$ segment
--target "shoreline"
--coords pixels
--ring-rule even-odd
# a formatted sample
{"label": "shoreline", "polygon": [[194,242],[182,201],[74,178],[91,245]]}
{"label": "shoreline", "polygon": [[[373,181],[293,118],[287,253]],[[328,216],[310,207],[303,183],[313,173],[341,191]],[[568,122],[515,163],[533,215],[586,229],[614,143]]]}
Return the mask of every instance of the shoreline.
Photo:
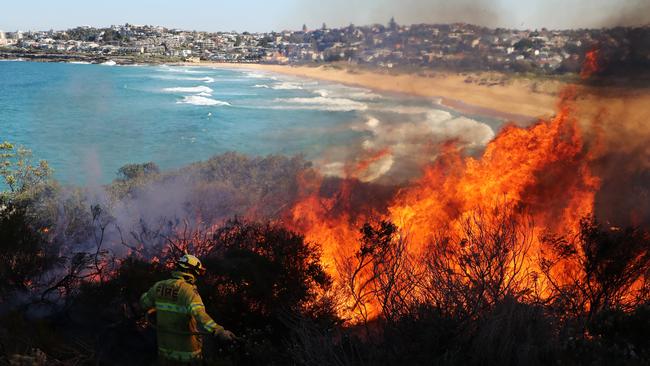
{"label": "shoreline", "polygon": [[[560,90],[570,83],[563,81],[529,78],[495,72],[462,72],[428,70],[417,73],[392,73],[382,70],[365,70],[343,64],[330,64],[315,66],[248,63],[230,63],[203,61],[199,62],[183,62],[155,60],[147,60],[143,62],[132,62],[135,60],[116,58],[88,59],[73,57],[63,59],[49,55],[51,57],[20,57],[13,59],[1,56],[1,60],[10,61],[99,64],[108,61],[120,66],[136,65],[145,66],[157,66],[161,65],[253,70],[365,88],[380,93],[416,97],[430,99],[443,106],[464,114],[488,117],[523,126],[555,115]],[[632,91],[620,87],[606,88],[584,86],[587,91],[583,97],[596,95],[607,100],[613,101],[641,95],[645,101],[650,94],[649,87]]]}
{"label": "shoreline", "polygon": [[360,87],[383,93],[391,93],[424,98],[439,99],[441,105],[459,112],[501,119],[523,125],[554,114],[557,100],[557,95],[538,93],[528,90],[530,81],[515,80],[513,85],[484,86],[466,82],[467,78],[479,73],[470,73],[469,76],[458,73],[446,72],[438,72],[432,77],[421,76],[413,74],[390,74],[368,71],[360,71],[321,66],[316,67],[304,66],[257,64],[244,64],[202,62],[198,63],[180,63],[175,65],[193,67],[210,67],[228,69],[244,69],[276,73],[291,76],[338,83],[350,86]]}
{"label": "shoreline", "polygon": [[[446,71],[427,76],[407,73],[390,74],[373,70],[356,70],[331,64],[316,66],[284,65],[252,63],[228,63],[204,61],[198,62],[161,62],[150,60],[140,63],[135,63],[130,59],[113,58],[57,57],[61,55],[40,55],[36,57],[32,57],[13,59],[28,62],[80,63],[99,64],[112,61],[119,65],[146,65],[153,66],[164,65],[194,67],[207,67],[229,69],[241,69],[275,73],[290,76],[343,84],[349,86],[365,88],[379,93],[392,94],[436,100],[443,106],[464,114],[482,116],[499,119],[521,125],[527,125],[543,117],[547,117],[555,114],[556,95],[536,93],[530,90],[528,82],[511,85],[493,85],[489,86],[479,85],[466,81],[481,75],[481,72],[458,73]],[[515,77],[499,75],[511,79]]]}
{"label": "shoreline", "polygon": [[[502,97],[504,86],[484,86],[466,83],[467,78],[472,78],[482,73],[474,72],[464,74],[449,72],[436,72],[434,77],[406,73],[396,74],[389,74],[373,70],[358,71],[332,64],[316,66],[286,65],[251,63],[229,63],[205,61],[197,62],[165,62],[161,60],[147,60],[141,64],[129,58],[111,57],[88,57],[84,55],[69,55],[47,54],[38,55],[17,53],[17,58],[8,58],[3,54],[2,60],[15,61],[55,63],[113,64],[123,66],[132,65],[155,66],[163,65],[197,67],[208,67],[228,69],[242,69],[262,71],[303,78],[338,83],[345,85],[364,88],[382,93],[424,98],[430,98],[437,101],[440,105],[465,114],[485,116],[519,124],[528,124],[542,117],[555,113],[555,96],[545,95],[547,103],[537,104],[530,104],[530,91],[525,93],[524,102],[517,105],[510,103],[504,104]],[[491,95],[493,91],[497,91],[496,95]]]}

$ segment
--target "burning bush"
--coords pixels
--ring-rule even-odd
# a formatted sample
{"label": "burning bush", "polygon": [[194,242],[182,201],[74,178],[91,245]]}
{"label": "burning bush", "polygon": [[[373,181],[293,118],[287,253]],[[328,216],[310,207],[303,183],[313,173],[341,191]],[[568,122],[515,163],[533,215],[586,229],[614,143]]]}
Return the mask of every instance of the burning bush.
{"label": "burning bush", "polygon": [[[561,307],[563,312],[578,316],[586,315],[588,321],[596,314],[606,311],[630,311],[649,301],[647,277],[650,272],[650,233],[637,227],[620,228],[616,227],[605,228],[594,219],[582,219],[580,236],[574,238],[554,237],[545,238],[546,245],[551,247],[555,258],[542,258],[541,268],[552,287],[552,295],[547,300]],[[554,267],[562,265],[568,270],[563,271],[563,278],[559,279],[557,274],[552,273]]]}
{"label": "burning bush", "polygon": [[[315,365],[337,353],[335,364],[350,365],[362,363],[385,364],[539,365],[567,362],[571,364],[643,364],[648,361],[648,344],[642,335],[647,325],[647,308],[650,304],[646,281],[650,265],[648,232],[635,228],[604,228],[592,219],[582,220],[579,234],[572,243],[553,241],[556,264],[569,258],[580,263],[572,266],[564,265],[570,272],[552,271],[547,262],[541,265],[543,273],[534,271],[529,256],[534,228],[531,222],[518,219],[509,206],[501,206],[492,211],[478,210],[460,222],[459,237],[440,236],[423,255],[421,264],[408,252],[409,238],[399,236],[396,226],[387,221],[364,225],[360,231],[357,254],[342,268],[348,296],[352,301],[347,303],[356,325],[335,333],[319,332],[304,324],[297,324],[301,335],[293,346],[296,357],[306,364]],[[554,285],[565,283],[550,293],[540,291],[545,280]]]}

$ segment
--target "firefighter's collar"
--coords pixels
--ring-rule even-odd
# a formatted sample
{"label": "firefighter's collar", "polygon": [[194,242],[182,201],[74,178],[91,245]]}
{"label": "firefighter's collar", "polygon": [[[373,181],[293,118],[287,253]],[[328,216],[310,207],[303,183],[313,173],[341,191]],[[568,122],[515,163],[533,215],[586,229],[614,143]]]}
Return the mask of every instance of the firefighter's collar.
{"label": "firefighter's collar", "polygon": [[191,274],[183,272],[177,271],[173,271],[172,273],[172,277],[177,279],[181,279],[191,284],[193,284],[196,282],[196,278]]}

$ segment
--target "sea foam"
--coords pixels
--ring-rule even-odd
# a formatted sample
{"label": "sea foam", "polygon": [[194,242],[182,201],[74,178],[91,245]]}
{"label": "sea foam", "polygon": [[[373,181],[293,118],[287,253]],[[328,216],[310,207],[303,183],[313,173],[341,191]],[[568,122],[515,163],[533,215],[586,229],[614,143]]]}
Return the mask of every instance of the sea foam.
{"label": "sea foam", "polygon": [[193,95],[191,96],[186,96],[181,100],[176,103],[181,104],[188,104],[200,106],[231,106],[231,104],[227,102],[213,99],[206,97],[198,95]]}
{"label": "sea foam", "polygon": [[205,83],[214,83],[215,79],[211,77],[206,76],[204,77],[192,77],[180,76],[158,75],[152,75],[151,78],[163,80],[187,81],[201,81]]}
{"label": "sea foam", "polygon": [[197,81],[201,81],[207,83],[214,83],[215,81],[215,79],[211,77],[206,76],[204,77],[181,77],[177,78],[178,80]]}
{"label": "sea foam", "polygon": [[348,98],[362,100],[374,100],[379,99],[383,96],[363,89],[351,88],[346,87],[344,88],[316,89],[315,88],[312,92],[322,97]]}
{"label": "sea foam", "polygon": [[300,85],[296,83],[292,82],[281,82],[271,86],[272,89],[277,90],[299,90],[304,88]]}
{"label": "sea foam", "polygon": [[295,109],[314,110],[337,111],[361,111],[369,109],[367,104],[344,98],[313,97],[314,98],[292,98],[280,99],[282,98],[275,99],[276,102],[285,104],[284,105],[274,106],[273,109]]}
{"label": "sea foam", "polygon": [[165,88],[162,90],[166,92],[179,93],[212,93],[213,91],[214,90],[206,86],[196,86],[194,87],[175,87]]}
{"label": "sea foam", "polygon": [[168,66],[167,65],[163,65],[158,69],[165,72],[182,73],[192,74],[196,74],[205,73],[199,70],[193,70],[185,68],[181,68]]}
{"label": "sea foam", "polygon": [[252,78],[264,78],[268,76],[266,75],[254,72],[245,72],[244,75],[245,77]]}

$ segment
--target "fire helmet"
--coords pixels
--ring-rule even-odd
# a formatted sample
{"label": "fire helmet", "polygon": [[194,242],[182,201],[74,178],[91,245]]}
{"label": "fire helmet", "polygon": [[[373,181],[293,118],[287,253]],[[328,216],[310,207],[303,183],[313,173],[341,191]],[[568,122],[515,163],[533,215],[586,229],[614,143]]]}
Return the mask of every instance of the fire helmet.
{"label": "fire helmet", "polygon": [[206,270],[203,266],[200,260],[196,256],[188,254],[184,254],[176,263],[178,269],[185,272],[189,271],[197,275],[204,275]]}

